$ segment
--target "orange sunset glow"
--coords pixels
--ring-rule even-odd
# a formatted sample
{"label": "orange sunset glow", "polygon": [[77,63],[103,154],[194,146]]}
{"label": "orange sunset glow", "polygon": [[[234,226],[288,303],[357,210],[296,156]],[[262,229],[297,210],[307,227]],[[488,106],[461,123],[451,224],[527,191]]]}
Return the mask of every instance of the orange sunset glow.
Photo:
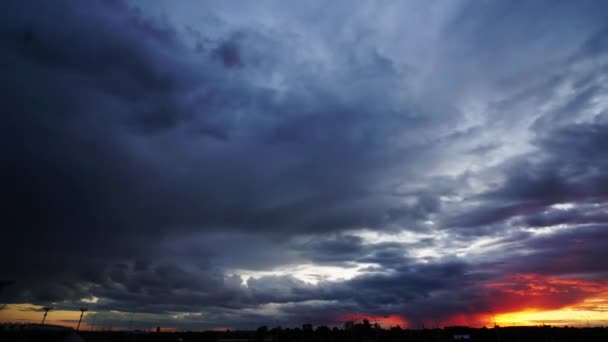
{"label": "orange sunset glow", "polygon": [[[608,283],[603,281],[580,280],[569,278],[560,278],[550,277],[533,274],[515,274],[503,277],[500,281],[485,283],[483,291],[491,308],[484,312],[455,314],[447,317],[431,319],[420,322],[427,327],[464,326],[480,327],[497,325],[504,326],[536,326],[544,324],[562,326],[603,326],[608,325]],[[377,322],[384,327],[396,326],[409,327],[407,318],[399,315],[377,316],[358,313],[340,316],[339,320],[348,321],[359,321],[366,319],[373,323]]]}
{"label": "orange sunset glow", "polygon": [[[40,306],[29,304],[8,304],[4,309],[0,310],[0,322],[21,323],[33,323],[37,324],[41,322],[43,315],[42,306]],[[77,310],[72,310],[54,309],[49,312],[44,324],[67,326],[66,327],[76,328],[81,312]],[[87,321],[86,316],[91,314],[95,314],[95,312],[86,312],[80,327],[83,330],[89,330],[91,327]]]}
{"label": "orange sunset glow", "polygon": [[[503,277],[501,281],[488,283],[484,286],[494,311],[502,313],[509,313],[508,317],[513,318],[513,322],[527,322],[528,318],[517,319],[521,311],[523,316],[531,312],[535,313],[536,317],[542,316],[542,312],[547,312],[548,320],[555,316],[555,310],[563,312],[562,321],[567,320],[567,316],[574,320],[570,324],[578,322],[580,318],[577,314],[578,310],[583,310],[588,315],[596,320],[605,319],[606,309],[603,304],[608,295],[608,282],[604,281],[580,280],[569,278],[560,278],[543,276],[532,274],[516,274]],[[499,315],[501,321],[507,321]]]}
{"label": "orange sunset glow", "polygon": [[372,324],[378,323],[381,327],[386,328],[394,327],[398,326],[402,328],[407,328],[408,324],[407,320],[403,317],[399,315],[395,314],[384,316],[367,315],[362,313],[354,313],[350,314],[345,314],[337,318],[339,322],[346,322],[350,321],[355,322],[361,322],[364,320],[368,320]]}
{"label": "orange sunset glow", "polygon": [[[602,281],[582,280],[542,276],[535,274],[513,274],[483,285],[483,291],[491,308],[484,312],[455,314],[447,317],[429,319],[421,322],[421,326],[432,327],[455,326],[467,326],[478,327],[498,325],[503,326],[536,326],[544,324],[562,326],[603,326],[608,324],[608,284]],[[42,316],[41,306],[29,304],[10,304],[0,311],[0,322],[39,323]],[[404,328],[417,328],[410,325],[406,316],[401,314],[379,315],[361,313],[343,314],[337,318],[338,322],[352,321],[357,322],[367,320],[372,324],[376,323],[385,328],[400,326]],[[56,309],[50,312],[46,322],[52,324],[76,327],[80,311]],[[92,328],[86,318],[80,326],[84,331]],[[222,331],[228,328],[215,327],[211,330]],[[96,312],[87,312],[88,316]],[[114,329],[125,329],[118,326]]]}

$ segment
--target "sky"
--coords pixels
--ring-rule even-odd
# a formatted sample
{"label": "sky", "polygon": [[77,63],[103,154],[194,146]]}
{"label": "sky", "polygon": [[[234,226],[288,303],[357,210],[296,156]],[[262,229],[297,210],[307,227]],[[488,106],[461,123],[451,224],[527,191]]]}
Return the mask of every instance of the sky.
{"label": "sky", "polygon": [[53,306],[47,322],[74,326],[82,307],[88,308],[83,327],[93,328],[249,329],[264,326],[338,325],[365,317],[383,324],[414,328],[453,325],[608,325],[608,4],[604,1],[478,1],[169,1],[6,1],[0,2],[0,68],[1,90],[0,143],[3,208],[0,233],[0,281],[12,281],[0,291],[0,321],[39,322],[43,305]]}

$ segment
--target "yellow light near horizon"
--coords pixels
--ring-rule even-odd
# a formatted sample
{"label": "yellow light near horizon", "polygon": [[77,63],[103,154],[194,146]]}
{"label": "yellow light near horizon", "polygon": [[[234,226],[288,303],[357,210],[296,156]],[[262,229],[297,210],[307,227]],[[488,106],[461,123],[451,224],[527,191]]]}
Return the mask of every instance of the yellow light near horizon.
{"label": "yellow light near horizon", "polygon": [[495,316],[495,323],[502,326],[535,326],[544,324],[558,326],[603,326],[608,325],[608,312],[604,311],[569,309],[562,309],[558,310],[526,310],[518,312],[503,313]]}
{"label": "yellow light near horizon", "polygon": [[[21,323],[33,323],[37,324],[41,323],[44,313],[40,311],[35,311],[43,308],[40,306],[29,304],[7,304],[0,312],[0,322]],[[44,323],[51,325],[60,325],[68,327],[76,328],[81,312],[77,310],[50,310]],[[83,329],[87,329],[84,317],[80,328]],[[86,312],[85,314],[90,314],[95,312]]]}

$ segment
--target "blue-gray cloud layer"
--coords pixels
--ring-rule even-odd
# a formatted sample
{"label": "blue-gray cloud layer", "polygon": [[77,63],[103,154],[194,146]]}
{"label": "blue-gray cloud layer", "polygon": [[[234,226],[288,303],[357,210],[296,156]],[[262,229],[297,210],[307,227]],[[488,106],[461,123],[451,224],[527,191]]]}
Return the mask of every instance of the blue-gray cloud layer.
{"label": "blue-gray cloud layer", "polygon": [[[330,323],[344,313],[401,314],[413,321],[495,310],[490,299],[479,293],[484,282],[515,272],[607,280],[605,257],[608,180],[608,44],[604,2],[415,2],[399,4],[306,3],[231,4],[224,2],[40,2],[4,1],[1,6],[2,123],[0,127],[4,208],[1,245],[2,276],[17,282],[2,294],[4,302],[59,303],[65,307],[77,307],[83,298],[99,297],[96,308],[161,315],[154,319],[186,327],[249,326],[272,322],[297,325],[304,319]],[[319,276],[316,285],[279,270],[306,264],[321,267],[363,267],[353,279],[329,280]],[[392,241],[373,242],[360,232],[376,232]],[[170,318],[169,312],[182,312],[181,319]],[[483,240],[483,249],[466,249]],[[410,232],[410,239],[396,238]]]}

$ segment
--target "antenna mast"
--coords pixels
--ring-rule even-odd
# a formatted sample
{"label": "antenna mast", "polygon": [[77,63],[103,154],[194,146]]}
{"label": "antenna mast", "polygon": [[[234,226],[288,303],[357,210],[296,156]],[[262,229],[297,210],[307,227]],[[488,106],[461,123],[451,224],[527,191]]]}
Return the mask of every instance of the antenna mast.
{"label": "antenna mast", "polygon": [[43,318],[41,324],[42,325],[44,325],[46,317],[47,317],[48,311],[52,310],[54,308],[52,307],[43,307],[44,313]]}
{"label": "antenna mast", "polygon": [[81,323],[84,313],[85,312],[89,309],[85,308],[80,308],[81,314],[78,322],[77,329],[75,330],[79,331],[79,330]]}

